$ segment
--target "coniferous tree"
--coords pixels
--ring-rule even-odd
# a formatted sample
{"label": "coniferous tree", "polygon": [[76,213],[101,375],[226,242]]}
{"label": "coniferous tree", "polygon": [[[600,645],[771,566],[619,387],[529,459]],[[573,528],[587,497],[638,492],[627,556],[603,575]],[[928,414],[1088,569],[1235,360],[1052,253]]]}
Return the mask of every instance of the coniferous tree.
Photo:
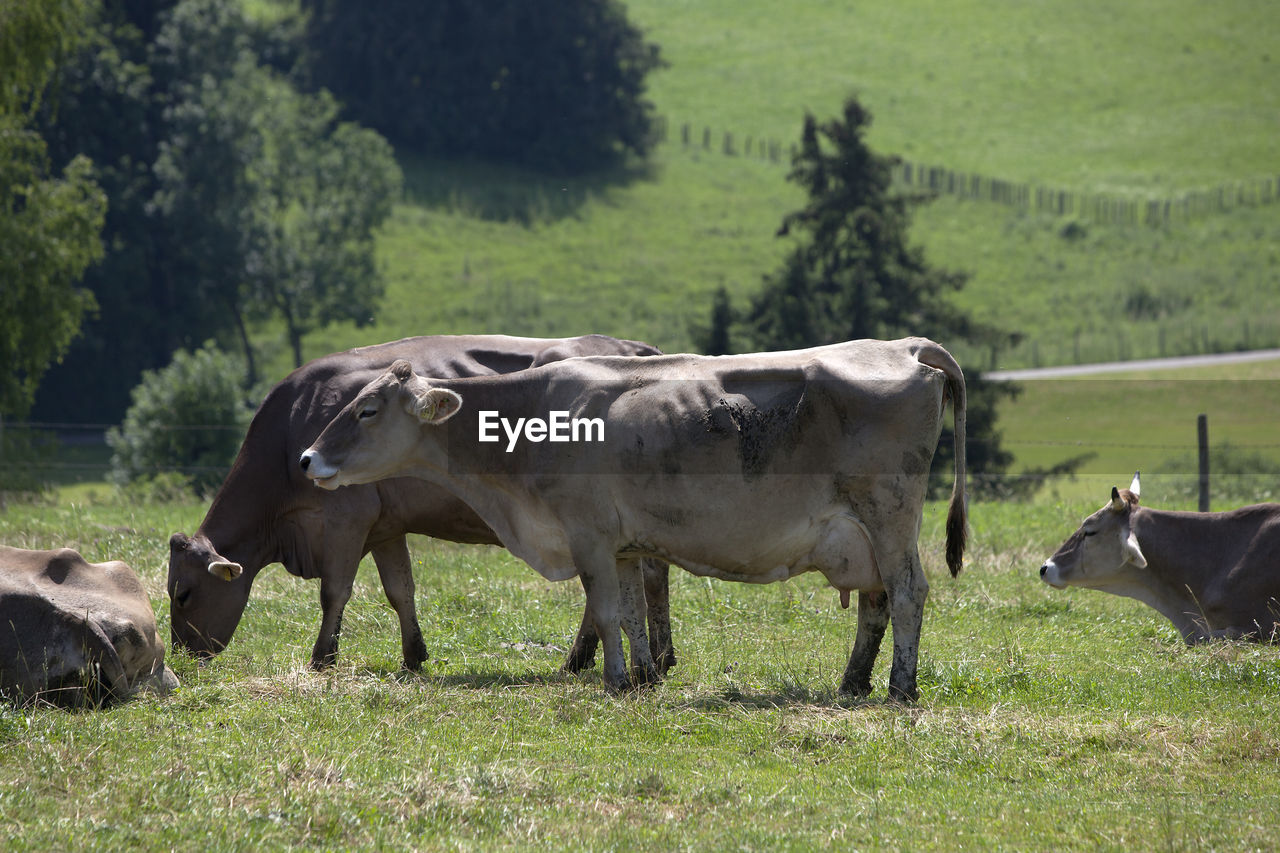
{"label": "coniferous tree", "polygon": [[[958,339],[995,348],[1015,342],[1017,336],[977,320],[947,298],[966,284],[968,274],[933,267],[926,261],[922,247],[910,244],[908,234],[913,209],[931,196],[895,189],[892,177],[897,158],[874,153],[864,141],[871,116],[854,97],[845,101],[841,118],[819,123],[811,114],[805,117],[801,142],[788,177],[807,191],[807,205],[785,217],[778,234],[795,236],[796,244],[780,271],[768,276],[746,312],[745,331],[759,349],[793,349],[863,338],[930,337],[945,345]],[[1001,446],[995,423],[997,396],[1017,394],[1015,385],[983,383],[976,372],[966,371],[969,405],[968,460],[977,492],[990,492],[1005,484],[1001,476],[1013,460]],[[953,447],[948,426],[934,460],[935,481],[948,483]]]}

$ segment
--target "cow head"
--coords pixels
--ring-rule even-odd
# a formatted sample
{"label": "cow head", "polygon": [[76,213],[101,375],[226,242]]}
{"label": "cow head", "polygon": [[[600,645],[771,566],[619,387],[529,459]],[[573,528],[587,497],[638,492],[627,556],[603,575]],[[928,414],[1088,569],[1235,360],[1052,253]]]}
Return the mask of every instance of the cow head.
{"label": "cow head", "polygon": [[1108,503],[1084,520],[1081,526],[1040,569],[1041,580],[1058,589],[1068,586],[1105,587],[1115,580],[1117,575],[1131,567],[1141,569],[1146,567],[1147,561],[1131,528],[1131,514],[1140,501],[1140,476],[1136,473],[1129,490],[1113,488]]}
{"label": "cow head", "polygon": [[248,600],[251,579],[244,575],[242,566],[219,555],[207,538],[198,534],[193,538],[177,532],[171,537],[167,585],[170,601],[171,638],[174,647],[186,650],[200,657],[210,657],[225,648],[236,628]]}
{"label": "cow head", "polygon": [[458,412],[462,403],[461,397],[451,390],[433,387],[424,379],[415,375],[408,361],[398,360],[382,375],[363,388],[352,401],[338,413],[312,445],[300,457],[300,467],[318,486],[328,489],[380,480],[397,474],[418,448],[422,427],[442,424]]}

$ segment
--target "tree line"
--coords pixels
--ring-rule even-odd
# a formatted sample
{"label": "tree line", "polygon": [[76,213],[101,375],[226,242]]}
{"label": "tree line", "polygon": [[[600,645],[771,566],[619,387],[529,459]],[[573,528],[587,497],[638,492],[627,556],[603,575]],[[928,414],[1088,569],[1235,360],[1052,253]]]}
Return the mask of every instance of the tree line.
{"label": "tree line", "polygon": [[[557,171],[602,167],[624,157],[645,155],[655,140],[652,105],[643,98],[643,77],[661,61],[614,0],[571,0],[548,16],[524,3],[309,0],[297,8],[282,4],[260,19],[248,16],[240,0],[10,0],[0,32],[0,71],[9,79],[0,165],[15,214],[1,224],[6,234],[21,226],[26,244],[49,249],[49,275],[38,277],[29,259],[5,278],[25,284],[5,288],[5,364],[0,413],[49,421],[119,421],[143,371],[161,368],[180,350],[194,350],[210,339],[241,353],[249,387],[258,374],[254,334],[267,320],[282,328],[296,364],[300,362],[303,335],[333,322],[371,323],[383,292],[372,237],[399,196],[402,179],[391,142],[401,151],[513,160]],[[58,189],[47,201],[79,215],[78,255],[32,222],[33,203]],[[63,264],[60,289],[49,286],[57,263]],[[6,130],[20,117],[23,136]]]}

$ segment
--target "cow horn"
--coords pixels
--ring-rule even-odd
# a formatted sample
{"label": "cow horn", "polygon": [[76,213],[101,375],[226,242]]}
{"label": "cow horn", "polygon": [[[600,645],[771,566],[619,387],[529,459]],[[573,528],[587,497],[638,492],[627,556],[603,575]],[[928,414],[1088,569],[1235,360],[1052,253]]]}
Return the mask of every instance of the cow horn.
{"label": "cow horn", "polygon": [[1129,490],[1136,497],[1140,497],[1140,471],[1135,471],[1135,474]]}
{"label": "cow horn", "polygon": [[243,567],[238,563],[227,561],[213,561],[208,564],[208,569],[209,573],[225,581],[231,581],[240,576],[243,572]]}

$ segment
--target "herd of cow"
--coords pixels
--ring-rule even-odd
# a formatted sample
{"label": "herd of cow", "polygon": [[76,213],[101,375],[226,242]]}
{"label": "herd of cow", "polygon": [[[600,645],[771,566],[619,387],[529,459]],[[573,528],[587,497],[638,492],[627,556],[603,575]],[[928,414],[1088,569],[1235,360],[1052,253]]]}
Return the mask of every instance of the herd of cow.
{"label": "herd of cow", "polygon": [[[259,570],[276,561],[299,577],[320,579],[322,620],[310,661],[318,669],[336,662],[342,617],[362,556],[372,553],[386,596],[400,619],[404,667],[418,670],[427,655],[418,620],[406,533],[504,546],[551,581],[579,577],[587,597],[581,626],[563,668],[574,673],[590,668],[602,646],[604,684],[613,691],[658,681],[675,663],[668,606],[668,564],[708,577],[762,584],[818,570],[837,591],[844,608],[858,591],[857,636],[839,690],[858,697],[870,693],[872,668],[887,626],[894,623],[889,695],[914,701],[919,636],[928,586],[917,547],[930,465],[951,403],[956,467],[946,526],[946,563],[958,574],[966,544],[965,382],[947,350],[929,340],[859,341],[788,352],[732,356],[663,355],[646,344],[593,335],[551,340],[494,336],[418,337],[326,356],[299,368],[271,390],[257,411],[228,476],[194,535],[172,535],[167,580],[173,645],[207,659],[230,643]],[[1048,585],[1089,587],[1140,599],[1171,620],[1188,643],[1218,637],[1276,640],[1280,627],[1280,504],[1257,505],[1226,513],[1170,513],[1141,507],[1137,476],[1073,534],[1039,572]],[[176,686],[144,587],[123,562],[91,564],[73,550],[30,551],[0,546],[0,693],[12,700],[94,705]],[[600,424],[592,441],[547,433],[547,424]],[[495,441],[484,429],[501,420],[511,440]]]}

